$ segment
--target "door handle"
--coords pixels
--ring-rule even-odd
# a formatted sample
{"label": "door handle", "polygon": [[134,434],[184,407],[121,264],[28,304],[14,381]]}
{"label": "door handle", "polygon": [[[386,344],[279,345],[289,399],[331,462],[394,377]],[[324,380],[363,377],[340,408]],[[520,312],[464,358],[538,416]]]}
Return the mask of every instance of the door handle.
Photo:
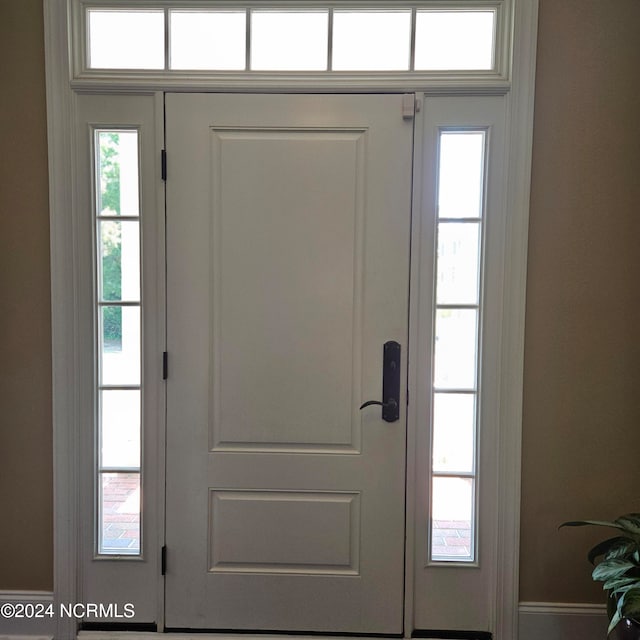
{"label": "door handle", "polygon": [[393,422],[399,419],[400,374],[401,354],[401,347],[399,343],[394,341],[389,341],[384,344],[383,353],[383,380],[382,401],[371,400],[364,402],[360,407],[360,411],[366,407],[375,405],[382,407],[382,420],[389,422]]}

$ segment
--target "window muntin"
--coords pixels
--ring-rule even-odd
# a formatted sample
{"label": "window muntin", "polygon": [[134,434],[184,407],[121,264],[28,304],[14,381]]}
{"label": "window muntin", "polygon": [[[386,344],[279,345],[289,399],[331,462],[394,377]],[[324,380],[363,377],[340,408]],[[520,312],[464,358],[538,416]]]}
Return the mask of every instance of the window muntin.
{"label": "window muntin", "polygon": [[241,5],[216,9],[213,1],[210,9],[184,9],[174,5],[165,8],[134,9],[134,1],[129,9],[86,7],[87,68],[91,70],[160,70],[170,73],[182,71],[364,72],[495,71],[497,55],[497,25],[500,2],[468,10],[459,7],[430,9],[423,3],[409,3],[401,7],[385,6],[350,8],[324,6],[250,7]]}
{"label": "window muntin", "polygon": [[433,382],[431,392],[432,420],[431,503],[429,557],[431,562],[474,563],[477,555],[477,449],[480,347],[480,330],[482,311],[481,287],[483,267],[482,242],[484,219],[485,164],[488,130],[465,128],[461,129],[441,129],[438,134],[437,169],[437,206],[436,233],[437,237],[435,315],[433,345]]}
{"label": "window muntin", "polygon": [[141,275],[139,179],[139,133],[137,129],[101,129],[94,129],[95,168],[94,181],[96,200],[96,314],[98,362],[97,415],[96,440],[98,444],[95,472],[97,492],[96,551],[98,555],[141,556],[141,476],[142,374]]}

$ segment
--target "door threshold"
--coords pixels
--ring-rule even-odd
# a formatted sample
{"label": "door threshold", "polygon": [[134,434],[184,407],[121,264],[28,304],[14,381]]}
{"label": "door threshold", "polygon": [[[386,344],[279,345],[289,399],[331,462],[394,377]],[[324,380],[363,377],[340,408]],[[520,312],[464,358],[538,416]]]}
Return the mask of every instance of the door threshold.
{"label": "door threshold", "polygon": [[[169,632],[110,630],[82,630],[77,633],[78,640],[160,640],[164,637],[168,640],[267,640],[271,638],[281,640],[307,640],[322,636],[329,637],[333,640],[352,640],[356,637],[360,640],[380,640],[380,638],[389,638],[402,639],[403,635],[397,634],[384,635],[380,634],[346,634],[312,632],[308,633],[250,632],[241,633],[225,632],[202,632],[197,630],[187,631],[173,631]],[[409,640],[409,636],[403,640]]]}

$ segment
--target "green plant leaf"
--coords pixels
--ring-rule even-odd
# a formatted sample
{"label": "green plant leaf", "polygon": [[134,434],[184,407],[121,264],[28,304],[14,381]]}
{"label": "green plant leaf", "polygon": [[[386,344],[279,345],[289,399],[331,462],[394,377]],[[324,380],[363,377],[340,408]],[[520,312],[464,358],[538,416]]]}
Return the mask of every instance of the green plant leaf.
{"label": "green plant leaf", "polygon": [[615,523],[619,525],[626,531],[637,536],[640,535],[640,514],[634,513],[630,513],[616,518]]}
{"label": "green plant leaf", "polygon": [[611,590],[613,593],[618,594],[626,590],[625,587],[632,587],[638,584],[638,579],[633,577],[625,577],[623,578],[617,578],[610,580],[606,581],[603,586],[603,590]]}
{"label": "green plant leaf", "polygon": [[588,525],[607,527],[613,528],[621,530],[626,530],[623,526],[615,522],[600,521],[590,520],[585,520],[581,521],[570,521],[562,523],[559,528],[565,527],[569,527],[590,526]]}
{"label": "green plant leaf", "polygon": [[623,595],[621,599],[621,610],[624,615],[630,617],[637,617],[640,613],[640,586],[636,586],[636,587],[628,589]]}
{"label": "green plant leaf", "polygon": [[608,629],[608,634],[610,634],[618,623],[619,623],[622,618],[620,611],[617,608],[611,618],[610,623]]}
{"label": "green plant leaf", "polygon": [[596,558],[602,555],[607,559],[622,557],[626,557],[639,549],[638,543],[629,537],[618,536],[601,542],[592,548],[588,555],[588,559],[591,564],[595,564]]}
{"label": "green plant leaf", "polygon": [[597,565],[592,572],[593,579],[599,581],[606,581],[617,578],[623,577],[627,571],[636,567],[634,563],[628,560],[613,558],[615,559],[606,560]]}

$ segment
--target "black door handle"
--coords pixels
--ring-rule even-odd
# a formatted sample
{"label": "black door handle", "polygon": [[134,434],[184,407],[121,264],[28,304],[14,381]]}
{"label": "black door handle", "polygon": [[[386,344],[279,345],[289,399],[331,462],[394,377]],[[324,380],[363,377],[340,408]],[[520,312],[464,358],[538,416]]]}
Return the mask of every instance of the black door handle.
{"label": "black door handle", "polygon": [[401,356],[401,348],[400,344],[394,341],[389,341],[384,344],[383,355],[383,380],[382,401],[378,401],[372,400],[365,402],[360,406],[360,410],[369,406],[376,405],[382,407],[382,419],[388,422],[393,422],[399,419],[400,372]]}

